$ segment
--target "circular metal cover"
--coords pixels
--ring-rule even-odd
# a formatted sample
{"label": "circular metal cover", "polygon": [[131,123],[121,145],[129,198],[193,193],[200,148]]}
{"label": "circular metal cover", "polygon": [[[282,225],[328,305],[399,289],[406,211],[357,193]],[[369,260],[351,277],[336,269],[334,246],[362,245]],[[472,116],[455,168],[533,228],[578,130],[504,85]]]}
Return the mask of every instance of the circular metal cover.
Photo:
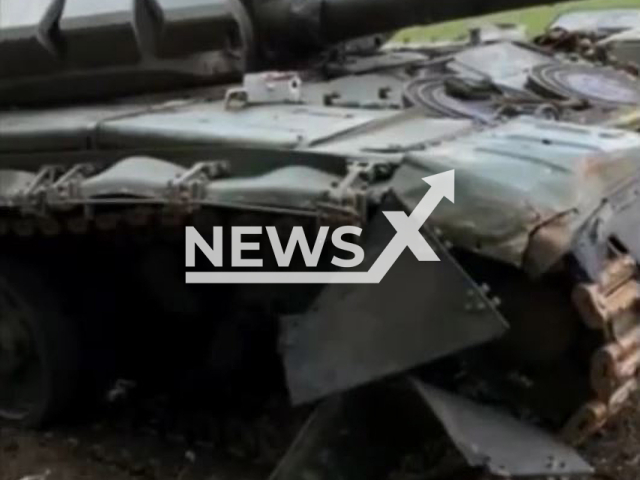
{"label": "circular metal cover", "polygon": [[494,102],[490,100],[465,100],[456,98],[448,93],[442,80],[432,80],[424,79],[413,82],[409,87],[407,92],[409,97],[414,104],[418,104],[444,117],[457,118],[468,118],[483,121],[489,121],[494,118],[496,107]]}
{"label": "circular metal cover", "polygon": [[625,73],[613,70],[585,65],[559,64],[541,65],[533,69],[530,78],[533,87],[544,94],[564,98],[583,99],[596,106],[615,107],[631,105],[640,105],[640,81]]}

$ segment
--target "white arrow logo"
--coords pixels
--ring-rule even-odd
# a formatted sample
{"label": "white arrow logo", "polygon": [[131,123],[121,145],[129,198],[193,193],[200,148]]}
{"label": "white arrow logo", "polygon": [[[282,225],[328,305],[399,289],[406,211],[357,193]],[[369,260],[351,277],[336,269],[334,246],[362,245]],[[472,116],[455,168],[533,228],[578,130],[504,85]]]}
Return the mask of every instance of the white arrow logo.
{"label": "white arrow logo", "polygon": [[396,230],[397,233],[368,272],[186,272],[186,282],[190,284],[376,284],[380,283],[405,249],[409,248],[419,261],[426,262],[439,261],[438,257],[421,233],[421,228],[442,200],[446,198],[453,203],[455,202],[455,174],[453,170],[422,179],[431,187],[410,215],[400,211],[383,213]]}

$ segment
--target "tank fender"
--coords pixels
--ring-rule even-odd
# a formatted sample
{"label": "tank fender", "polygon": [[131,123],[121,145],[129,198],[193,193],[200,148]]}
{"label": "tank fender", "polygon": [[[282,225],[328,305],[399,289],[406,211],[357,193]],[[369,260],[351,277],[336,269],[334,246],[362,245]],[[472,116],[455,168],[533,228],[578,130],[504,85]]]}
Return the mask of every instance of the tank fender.
{"label": "tank fender", "polygon": [[[422,229],[422,234],[439,257],[440,262],[420,262],[409,249],[405,250],[379,284],[337,284],[324,287],[309,309],[301,314],[282,318],[282,351],[288,386],[294,404],[302,404],[396,374],[496,338],[506,332],[507,324],[483,289],[466,273],[431,229],[427,226]],[[366,258],[361,268],[368,270],[397,232],[381,212],[365,227],[362,238]],[[385,211],[407,210],[391,195],[380,210]]]}
{"label": "tank fender", "polygon": [[515,418],[503,412],[475,402],[425,383],[415,378],[410,378],[413,388],[429,407],[442,424],[451,439],[470,466],[482,468],[499,477],[510,477],[588,475],[593,473],[593,468],[571,447],[557,439],[553,435]]}

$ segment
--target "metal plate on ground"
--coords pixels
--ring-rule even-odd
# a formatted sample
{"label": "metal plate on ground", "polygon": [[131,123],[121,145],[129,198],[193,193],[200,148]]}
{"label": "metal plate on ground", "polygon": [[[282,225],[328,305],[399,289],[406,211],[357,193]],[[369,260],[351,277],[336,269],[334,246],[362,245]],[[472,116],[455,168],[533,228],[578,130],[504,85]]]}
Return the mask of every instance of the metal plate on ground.
{"label": "metal plate on ground", "polygon": [[531,72],[530,79],[533,88],[544,93],[563,98],[582,99],[596,106],[614,107],[634,105],[640,105],[640,81],[623,72],[607,69],[584,65],[558,64],[550,64],[537,67]]}
{"label": "metal plate on ground", "polygon": [[593,473],[593,468],[579,456],[574,449],[556,439],[552,435],[512,417],[507,414],[447,392],[413,379],[413,383],[417,391],[428,404],[442,423],[450,437],[471,466],[487,468],[493,474],[502,477],[515,477],[585,475]]}
{"label": "metal plate on ground", "polygon": [[[391,268],[380,284],[356,285],[331,285],[324,288],[307,313],[283,319],[283,354],[288,385],[293,402],[299,404],[308,402],[398,373],[495,338],[506,331],[506,323],[481,290],[432,235],[422,230],[441,262],[419,262],[407,248]],[[368,270],[396,234],[387,219],[380,214],[365,231],[364,248],[367,255],[363,267]],[[385,205],[383,211],[402,210],[394,205]]]}

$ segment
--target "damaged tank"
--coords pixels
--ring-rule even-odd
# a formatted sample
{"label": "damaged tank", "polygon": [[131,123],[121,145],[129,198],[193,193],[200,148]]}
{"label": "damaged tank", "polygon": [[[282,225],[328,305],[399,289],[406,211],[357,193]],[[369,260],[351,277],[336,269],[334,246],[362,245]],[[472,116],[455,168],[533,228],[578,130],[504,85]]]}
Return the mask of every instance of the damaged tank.
{"label": "damaged tank", "polygon": [[[396,0],[145,0],[0,0],[0,334],[0,419],[29,428],[50,424],[115,378],[185,376],[197,364],[241,378],[247,357],[264,367],[260,379],[268,388],[283,388],[292,406],[313,409],[270,478],[387,479],[438,432],[443,432],[467,467],[498,476],[562,476],[593,471],[575,449],[615,416],[637,390],[640,361],[639,275],[640,245],[640,136],[630,119],[640,104],[640,82],[630,69],[566,52],[555,28],[534,43],[519,39],[519,30],[471,36],[470,41],[446,46],[385,46],[390,31],[423,20],[432,22],[503,9],[506,2],[446,2],[446,6],[415,0],[398,9]],[[218,259],[209,242],[215,229],[275,232],[281,238],[332,236],[340,227],[354,227],[365,258],[358,271],[371,272],[395,242],[401,225],[417,227],[377,282],[270,282],[263,272],[298,272],[317,249],[269,251],[240,270],[254,274],[252,283],[211,282],[209,273],[235,254],[228,248]],[[314,262],[320,272],[341,273],[332,259],[346,254],[322,245]],[[184,238],[192,227],[207,241],[197,254]],[[439,261],[426,261],[425,240]]]}

